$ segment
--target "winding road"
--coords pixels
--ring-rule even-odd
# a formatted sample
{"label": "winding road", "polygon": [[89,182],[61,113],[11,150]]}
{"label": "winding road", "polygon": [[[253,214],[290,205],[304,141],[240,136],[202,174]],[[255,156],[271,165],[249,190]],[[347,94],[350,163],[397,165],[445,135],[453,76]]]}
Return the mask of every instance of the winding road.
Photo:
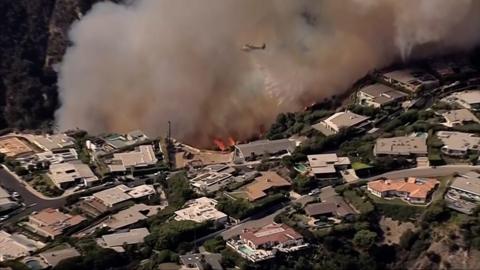
{"label": "winding road", "polygon": [[24,204],[23,211],[19,211],[19,212],[3,222],[4,223],[10,223],[15,222],[24,217],[28,215],[34,211],[38,211],[47,208],[60,208],[66,204],[66,197],[54,198],[46,198],[35,193],[30,190],[25,186],[24,182],[22,182],[13,174],[6,169],[0,167],[0,185],[8,190],[18,192],[22,199]]}
{"label": "winding road", "polygon": [[467,172],[473,170],[480,170],[480,166],[467,165],[465,164],[463,165],[448,165],[433,167],[420,167],[408,169],[403,170],[393,171],[372,177],[364,179],[369,181],[374,180],[381,178],[393,178],[416,177],[435,177],[452,175],[455,173],[462,173]]}

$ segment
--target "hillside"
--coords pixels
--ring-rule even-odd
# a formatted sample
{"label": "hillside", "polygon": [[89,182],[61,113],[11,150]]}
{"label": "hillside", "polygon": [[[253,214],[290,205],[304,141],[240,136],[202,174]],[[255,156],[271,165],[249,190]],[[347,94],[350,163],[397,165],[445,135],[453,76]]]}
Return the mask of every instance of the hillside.
{"label": "hillside", "polygon": [[47,129],[51,127],[55,111],[59,104],[56,84],[58,76],[54,70],[54,65],[60,61],[68,44],[67,33],[71,23],[77,19],[89,9],[97,0],[16,0],[14,1],[0,1],[0,9],[3,13],[0,17],[0,68],[0,128],[11,127],[21,129]]}

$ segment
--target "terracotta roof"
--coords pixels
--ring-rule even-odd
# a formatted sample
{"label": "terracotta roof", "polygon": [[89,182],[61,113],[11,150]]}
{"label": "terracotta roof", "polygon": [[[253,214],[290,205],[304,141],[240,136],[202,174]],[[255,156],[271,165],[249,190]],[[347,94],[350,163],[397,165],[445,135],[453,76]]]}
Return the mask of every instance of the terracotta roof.
{"label": "terracotta roof", "polygon": [[266,196],[266,191],[274,187],[286,187],[291,186],[291,183],[277,174],[276,172],[262,172],[260,176],[256,178],[254,182],[246,186],[246,192],[250,201],[253,201]]}
{"label": "terracotta roof", "polygon": [[423,179],[419,179],[411,177],[407,179],[393,180],[381,180],[373,181],[368,183],[368,188],[381,193],[384,192],[391,191],[408,192],[410,197],[421,198],[426,198],[428,194],[439,182],[438,180],[431,178]]}
{"label": "terracotta roof", "polygon": [[303,236],[290,227],[284,224],[271,223],[263,227],[258,229],[248,230],[240,235],[241,238],[252,242],[256,246],[268,243],[275,243],[279,244],[287,242],[291,240],[298,240],[303,238]]}

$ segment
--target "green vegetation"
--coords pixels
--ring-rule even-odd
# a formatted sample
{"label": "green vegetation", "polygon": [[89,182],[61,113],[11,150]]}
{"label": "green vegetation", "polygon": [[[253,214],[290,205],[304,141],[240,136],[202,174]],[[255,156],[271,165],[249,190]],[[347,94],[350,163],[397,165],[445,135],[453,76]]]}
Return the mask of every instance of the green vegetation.
{"label": "green vegetation", "polygon": [[282,193],[275,193],[277,194],[270,195],[251,204],[247,199],[237,199],[233,200],[226,197],[222,197],[218,202],[217,207],[218,210],[223,212],[232,217],[239,219],[243,219],[253,214],[279,204],[287,200],[288,196]]}
{"label": "green vegetation", "polygon": [[298,174],[293,180],[293,189],[297,192],[301,194],[307,193],[309,191],[317,186],[319,181],[314,179],[313,177]]}
{"label": "green vegetation", "polygon": [[353,162],[352,164],[352,168],[355,170],[359,170],[372,168],[373,167],[369,165],[361,162]]}
{"label": "green vegetation", "polygon": [[217,238],[213,238],[208,240],[204,242],[203,247],[204,247],[206,251],[213,253],[219,253],[226,248],[226,243],[224,239],[220,236],[215,237]]}
{"label": "green vegetation", "polygon": [[374,211],[374,207],[372,203],[369,201],[368,196],[363,196],[359,194],[358,194],[356,190],[345,190],[342,195],[343,195],[346,200],[350,203],[359,211],[364,215],[368,215]]}
{"label": "green vegetation", "polygon": [[185,252],[190,250],[192,246],[191,246],[190,242],[200,237],[209,233],[213,227],[211,223],[199,223],[191,221],[179,221],[174,220],[158,225],[151,226],[150,229],[151,234],[145,238],[145,244],[151,248],[157,250],[164,250],[181,251]]}
{"label": "green vegetation", "polygon": [[68,259],[62,261],[52,269],[57,270],[69,270],[73,269],[78,270],[97,270],[110,269],[113,267],[118,267],[125,266],[128,262],[128,258],[110,249],[105,249],[98,247],[93,239],[85,239],[80,241],[77,245],[81,250],[83,255],[82,257],[76,257]]}
{"label": "green vegetation", "polygon": [[365,229],[361,230],[356,233],[353,239],[353,244],[358,247],[362,249],[368,249],[372,247],[374,245],[377,235],[376,233]]}
{"label": "green vegetation", "polygon": [[179,172],[170,177],[167,181],[162,181],[163,187],[167,197],[170,207],[177,208],[177,209],[183,206],[185,202],[195,197],[195,194],[191,187],[185,172]]}
{"label": "green vegetation", "polygon": [[29,183],[33,188],[41,193],[46,196],[50,197],[54,197],[59,196],[63,194],[63,191],[56,187],[48,176],[44,174],[37,174],[32,177],[34,178],[29,182]]}

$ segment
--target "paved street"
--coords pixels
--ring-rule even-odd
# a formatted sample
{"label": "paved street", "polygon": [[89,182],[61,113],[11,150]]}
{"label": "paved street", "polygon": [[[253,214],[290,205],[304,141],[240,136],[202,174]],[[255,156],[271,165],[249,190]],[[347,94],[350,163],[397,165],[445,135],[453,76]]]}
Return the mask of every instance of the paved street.
{"label": "paved street", "polygon": [[18,192],[27,208],[23,211],[7,220],[6,222],[10,222],[15,221],[29,214],[34,211],[38,211],[49,207],[53,208],[57,208],[62,207],[65,203],[65,198],[53,199],[49,199],[41,198],[36,195],[26,188],[23,183],[19,182],[13,175],[6,170],[0,167],[0,185],[9,190]]}
{"label": "paved street", "polygon": [[480,166],[464,165],[446,165],[444,166],[438,166],[435,168],[430,167],[420,168],[415,168],[403,170],[389,172],[384,174],[369,178],[364,179],[367,180],[375,180],[382,177],[389,178],[393,178],[416,177],[425,177],[446,176],[451,175],[456,172],[460,173],[467,172],[473,170],[480,170]]}

